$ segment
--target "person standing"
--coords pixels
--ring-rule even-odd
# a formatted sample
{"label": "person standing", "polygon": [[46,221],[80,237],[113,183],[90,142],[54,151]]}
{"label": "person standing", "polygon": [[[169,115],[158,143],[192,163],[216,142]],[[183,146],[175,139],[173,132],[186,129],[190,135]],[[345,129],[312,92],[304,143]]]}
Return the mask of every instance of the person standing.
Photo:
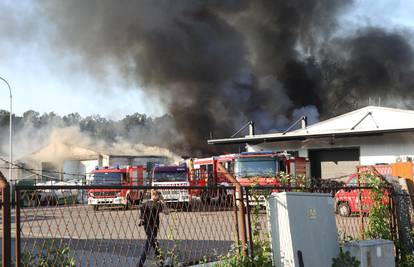
{"label": "person standing", "polygon": [[143,267],[147,257],[150,247],[152,247],[154,251],[156,256],[159,260],[161,266],[164,266],[164,259],[162,256],[158,241],[157,236],[159,230],[160,222],[160,214],[161,212],[167,215],[169,214],[169,209],[162,200],[161,192],[153,189],[151,192],[151,200],[144,203],[142,205],[140,208],[140,219],[139,226],[143,226],[145,231],[146,237],[146,241],[137,266],[139,267]]}

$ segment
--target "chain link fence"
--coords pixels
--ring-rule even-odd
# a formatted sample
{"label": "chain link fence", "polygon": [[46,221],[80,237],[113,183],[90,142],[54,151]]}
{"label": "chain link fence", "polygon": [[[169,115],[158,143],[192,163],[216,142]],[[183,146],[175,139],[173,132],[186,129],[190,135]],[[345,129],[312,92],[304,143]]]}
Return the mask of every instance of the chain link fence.
{"label": "chain link fence", "polygon": [[[367,234],[370,230],[370,212],[372,205],[373,187],[338,187],[334,185],[309,187],[256,186],[252,187],[243,187],[241,196],[237,194],[234,187],[195,187],[173,186],[160,187],[118,186],[41,186],[17,185],[15,192],[15,208],[12,212],[12,259],[17,259],[21,266],[107,266],[156,266],[162,264],[172,264],[176,266],[188,266],[194,264],[219,260],[221,256],[234,252],[241,239],[240,234],[244,232],[247,236],[248,247],[252,248],[258,240],[265,241],[269,238],[266,207],[264,199],[267,194],[293,191],[326,193],[331,194],[338,233],[339,242],[368,238]],[[398,251],[402,248],[412,251],[412,241],[409,233],[413,220],[411,196],[387,190],[382,201],[389,209],[389,218],[385,218],[390,235]],[[241,212],[236,201],[242,201],[245,207],[245,221],[246,229],[242,229],[239,220]]]}
{"label": "chain link fence", "polygon": [[[328,186],[320,187],[267,187],[256,186],[249,188],[245,188],[244,201],[248,207],[247,214],[248,219],[249,247],[254,247],[256,242],[262,245],[264,240],[268,240],[270,233],[267,218],[267,208],[265,203],[259,203],[262,196],[280,192],[292,192],[325,193],[332,196],[333,212],[335,217],[339,244],[350,241],[377,238],[391,239],[394,243],[396,247],[397,258],[401,257],[401,253],[413,254],[414,250],[412,236],[412,225],[414,217],[412,212],[411,197],[407,194],[397,194],[392,188],[388,187],[381,189],[383,192],[380,202],[385,208],[385,212],[381,214],[380,229],[378,229],[378,221],[377,217],[371,217],[370,214],[373,216],[375,204],[374,199],[377,193],[376,188],[365,186],[354,186],[332,187]],[[378,235],[379,231],[383,236]],[[375,220],[371,224],[370,220]]]}
{"label": "chain link fence", "polygon": [[[16,209],[20,209],[20,216],[15,220],[19,227],[20,245],[19,252],[23,266],[33,266],[45,262],[50,266],[68,265],[73,266],[139,266],[145,262],[146,266],[157,266],[162,263],[186,266],[196,263],[214,261],[229,251],[237,239],[236,210],[232,199],[220,199],[212,197],[214,189],[205,189],[189,187],[165,187],[161,188],[141,187],[50,186],[16,187],[17,202]],[[123,199],[122,193],[127,193],[126,202],[110,203],[114,199]],[[203,196],[191,197],[191,192],[203,190]],[[138,192],[144,195],[134,199],[131,195]],[[157,195],[158,200],[154,200],[154,191]],[[228,191],[234,190],[228,187]]]}

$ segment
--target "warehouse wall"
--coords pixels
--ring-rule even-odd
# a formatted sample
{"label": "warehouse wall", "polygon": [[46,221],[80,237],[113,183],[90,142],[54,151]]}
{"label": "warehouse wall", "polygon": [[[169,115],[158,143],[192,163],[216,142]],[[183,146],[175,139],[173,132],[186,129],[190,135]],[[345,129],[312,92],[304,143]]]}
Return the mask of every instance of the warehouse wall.
{"label": "warehouse wall", "polygon": [[414,158],[414,133],[392,133],[382,135],[366,137],[338,138],[322,138],[299,141],[269,142],[256,145],[247,145],[246,147],[247,151],[298,151],[299,156],[309,157],[309,150],[322,149],[358,148],[360,152],[359,163],[361,165],[372,165],[382,163],[392,163],[396,162],[398,158],[404,159],[408,157]]}

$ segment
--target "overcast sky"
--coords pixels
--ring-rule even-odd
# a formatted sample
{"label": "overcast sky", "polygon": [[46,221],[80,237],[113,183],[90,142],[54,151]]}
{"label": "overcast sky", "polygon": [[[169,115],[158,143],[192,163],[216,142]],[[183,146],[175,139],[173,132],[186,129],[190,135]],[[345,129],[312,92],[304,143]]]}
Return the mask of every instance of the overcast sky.
{"label": "overcast sky", "polygon": [[[4,23],[0,23],[0,76],[6,78],[12,86],[13,96],[14,113],[20,115],[25,111],[31,109],[41,112],[54,112],[61,115],[77,112],[83,116],[97,114],[114,119],[118,119],[135,112],[146,113],[153,116],[162,115],[165,111],[160,104],[149,96],[143,94],[136,85],[126,83],[118,73],[114,70],[111,76],[103,81],[97,81],[79,66],[72,65],[69,59],[50,53],[45,48],[48,43],[47,29],[50,25],[40,23],[38,27],[25,33],[26,27],[16,27],[13,31]],[[339,20],[342,30],[349,31],[362,24],[371,26],[396,27],[414,31],[414,0],[356,0],[354,5]],[[3,19],[11,20],[15,24],[25,24],[28,16],[34,12],[30,1],[0,0],[0,8],[3,14],[8,14]],[[5,84],[0,83],[0,109],[9,110],[8,90]],[[16,29],[20,29],[20,33],[12,32]]]}

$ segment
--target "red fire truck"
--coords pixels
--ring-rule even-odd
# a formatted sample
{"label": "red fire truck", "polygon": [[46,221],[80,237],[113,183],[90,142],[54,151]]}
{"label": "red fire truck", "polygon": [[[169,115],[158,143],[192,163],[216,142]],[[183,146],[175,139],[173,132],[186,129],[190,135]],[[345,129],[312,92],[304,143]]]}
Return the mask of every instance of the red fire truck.
{"label": "red fire truck", "polygon": [[[157,165],[153,168],[152,177],[152,185],[155,186],[206,186],[204,180],[195,179],[195,176],[190,175],[189,170],[186,164],[181,165],[171,165],[167,166],[163,165]],[[199,196],[200,189],[166,189],[161,191],[165,202],[168,203],[175,203],[178,207],[182,207],[185,209],[191,209],[191,202],[193,198]]]}
{"label": "red fire truck", "polygon": [[[302,175],[309,178],[310,172],[310,164],[308,159],[303,157],[293,157],[286,153],[264,152],[244,152],[239,154],[230,154],[207,158],[198,159],[194,159],[194,168],[207,182],[208,186],[228,186],[231,184],[226,179],[224,175],[218,171],[217,164],[222,164],[228,172],[234,176],[242,186],[251,186],[255,184],[268,186],[280,184],[278,176],[282,171],[293,176]],[[233,191],[225,190],[218,190],[216,195],[213,194],[213,197],[222,200],[229,198]],[[260,201],[264,201],[264,196],[260,196]]]}
{"label": "red fire truck", "polygon": [[[110,168],[106,167],[102,168],[98,168],[93,171],[89,180],[89,185],[99,185],[132,186],[141,186],[148,185],[148,174],[145,166],[128,166],[123,168]],[[145,190],[121,189],[90,189],[88,192],[88,205],[93,206],[94,210],[98,210],[100,206],[111,205],[122,205],[126,209],[130,208],[132,204],[139,203],[145,196]]]}

